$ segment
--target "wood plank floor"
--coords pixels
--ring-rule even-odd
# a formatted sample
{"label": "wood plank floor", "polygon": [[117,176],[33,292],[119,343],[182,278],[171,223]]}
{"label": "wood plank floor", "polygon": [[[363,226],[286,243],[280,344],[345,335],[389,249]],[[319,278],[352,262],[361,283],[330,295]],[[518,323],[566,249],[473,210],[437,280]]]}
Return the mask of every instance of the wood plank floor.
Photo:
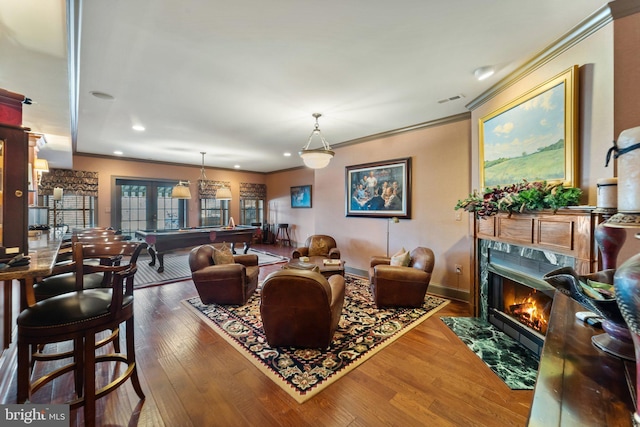
{"label": "wood plank floor", "polygon": [[[533,391],[512,391],[439,320],[439,316],[469,316],[468,304],[455,301],[358,367],[309,401],[299,404],[264,375],[200,320],[182,306],[181,300],[198,295],[191,280],[135,290],[136,352],[142,385],[147,399],[140,403],[129,382],[98,402],[98,426],[336,426],[522,426],[526,423]],[[58,402],[67,397],[73,388],[68,374],[34,395],[34,403]],[[289,256],[291,249],[264,245],[260,249]],[[72,413],[72,425],[84,425],[81,409]],[[113,375],[113,367],[99,371],[98,378],[104,381]],[[280,266],[261,267],[261,280],[269,273]],[[8,395],[15,397],[15,380]]]}

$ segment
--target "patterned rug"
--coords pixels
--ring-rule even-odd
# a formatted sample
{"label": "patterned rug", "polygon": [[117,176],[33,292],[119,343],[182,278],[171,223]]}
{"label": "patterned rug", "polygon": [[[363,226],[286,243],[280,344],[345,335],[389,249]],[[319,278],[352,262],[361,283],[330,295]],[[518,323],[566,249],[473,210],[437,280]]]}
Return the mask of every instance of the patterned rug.
{"label": "patterned rug", "polygon": [[480,318],[458,317],[441,317],[441,319],[494,373],[504,381],[507,386],[513,390],[530,390],[534,388],[537,377],[539,361],[531,352],[511,337],[496,328],[489,322]]}
{"label": "patterned rug", "polygon": [[[189,250],[172,253],[169,253],[164,256],[164,272],[159,274],[157,270],[159,265],[158,259],[155,266],[149,266],[151,258],[144,250],[137,262],[138,270],[135,277],[135,288],[165,284],[171,283],[191,278],[191,273],[188,262]],[[285,262],[289,260],[288,258],[263,251],[250,248],[248,253],[257,255],[259,265],[261,266]]]}
{"label": "patterned rug", "polygon": [[347,274],[345,300],[341,321],[328,350],[284,348],[272,348],[267,344],[259,312],[260,288],[244,306],[203,305],[198,296],[182,302],[195,313],[207,320],[207,324],[298,402],[302,403],[318,393],[445,306],[450,301],[427,294],[423,308],[376,309],[370,296],[368,280]]}

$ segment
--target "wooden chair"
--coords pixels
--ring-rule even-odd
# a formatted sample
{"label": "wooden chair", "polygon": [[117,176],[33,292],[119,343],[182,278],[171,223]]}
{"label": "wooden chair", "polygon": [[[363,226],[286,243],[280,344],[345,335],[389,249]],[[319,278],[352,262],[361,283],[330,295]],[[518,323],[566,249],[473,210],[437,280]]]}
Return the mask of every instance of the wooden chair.
{"label": "wooden chair", "polygon": [[[135,391],[141,400],[145,397],[139,382],[135,357],[133,288],[137,257],[142,249],[146,248],[146,243],[116,242],[97,244],[85,244],[78,242],[73,245],[78,290],[43,300],[23,310],[17,318],[18,330],[17,348],[18,352],[17,403],[24,403],[39,389],[54,379],[68,372],[73,372],[75,376],[76,399],[68,403],[72,410],[84,406],[85,426],[95,426],[95,406],[96,400],[111,392],[130,378]],[[73,340],[72,358],[71,362],[32,381],[32,347]],[[109,353],[96,356],[96,335],[105,331],[118,329],[121,323],[126,323],[126,353]],[[96,391],[96,363],[117,362],[127,364],[123,373]],[[101,272],[109,277],[109,287],[100,289],[84,289],[81,284],[84,273]],[[135,261],[116,265],[88,264],[78,260],[99,259],[112,259],[119,256]]]}
{"label": "wooden chair", "polygon": [[[37,301],[77,290],[78,282],[75,275],[76,271],[76,265],[71,263],[73,256],[72,245],[76,242],[81,242],[85,244],[107,243],[126,240],[126,236],[113,234],[104,236],[92,235],[74,235],[71,242],[69,242],[68,249],[60,253],[57,260],[57,264],[49,276],[37,280],[34,286],[34,293]],[[106,284],[102,273],[86,273],[82,279],[82,285],[85,289],[102,287]],[[100,262],[104,263],[115,263],[119,260],[117,259],[101,259]]]}

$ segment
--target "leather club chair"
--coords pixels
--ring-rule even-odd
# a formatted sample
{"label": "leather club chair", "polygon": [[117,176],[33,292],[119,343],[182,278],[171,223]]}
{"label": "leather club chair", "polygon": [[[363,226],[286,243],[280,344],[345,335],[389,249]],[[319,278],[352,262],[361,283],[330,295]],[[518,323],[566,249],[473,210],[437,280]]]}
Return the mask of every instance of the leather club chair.
{"label": "leather club chair", "polygon": [[192,278],[203,304],[244,305],[257,288],[259,272],[258,256],[254,254],[246,254],[234,255],[234,264],[215,264],[213,256],[214,249],[213,245],[203,245],[192,249],[189,255],[189,264],[192,274]]}
{"label": "leather club chair", "polygon": [[371,290],[376,307],[422,307],[431,277],[435,261],[434,252],[430,248],[418,247],[410,252],[410,261],[409,266],[390,266],[391,258],[380,256],[371,257],[370,262],[369,277],[371,284]]}
{"label": "leather club chair", "polygon": [[333,237],[326,235],[311,235],[306,240],[304,246],[296,248],[292,253],[292,259],[303,257],[327,259],[340,259],[340,251],[337,247],[336,241]]}
{"label": "leather club chair", "polygon": [[345,289],[344,278],[340,275],[332,275],[327,279],[319,273],[308,270],[280,270],[269,274],[262,285],[260,310],[267,341],[271,347],[327,348],[330,344],[341,317],[344,300]]}

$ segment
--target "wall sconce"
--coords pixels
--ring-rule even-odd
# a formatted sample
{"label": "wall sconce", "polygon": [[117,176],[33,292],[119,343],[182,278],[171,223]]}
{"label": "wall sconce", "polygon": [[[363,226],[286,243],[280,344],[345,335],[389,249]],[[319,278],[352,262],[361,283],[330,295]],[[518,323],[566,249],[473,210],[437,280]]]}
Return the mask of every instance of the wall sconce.
{"label": "wall sconce", "polygon": [[177,185],[173,187],[171,197],[178,199],[191,199],[191,195],[189,187],[190,183],[189,181],[180,181]]}
{"label": "wall sconce", "polygon": [[63,194],[63,189],[59,187],[55,187],[53,190],[53,200],[58,201],[62,200]]}
{"label": "wall sconce", "polygon": [[33,168],[36,173],[37,177],[37,183],[38,187],[41,183],[42,175],[44,173],[48,173],[49,171],[48,161],[45,159],[36,158],[34,162],[34,166]]}

